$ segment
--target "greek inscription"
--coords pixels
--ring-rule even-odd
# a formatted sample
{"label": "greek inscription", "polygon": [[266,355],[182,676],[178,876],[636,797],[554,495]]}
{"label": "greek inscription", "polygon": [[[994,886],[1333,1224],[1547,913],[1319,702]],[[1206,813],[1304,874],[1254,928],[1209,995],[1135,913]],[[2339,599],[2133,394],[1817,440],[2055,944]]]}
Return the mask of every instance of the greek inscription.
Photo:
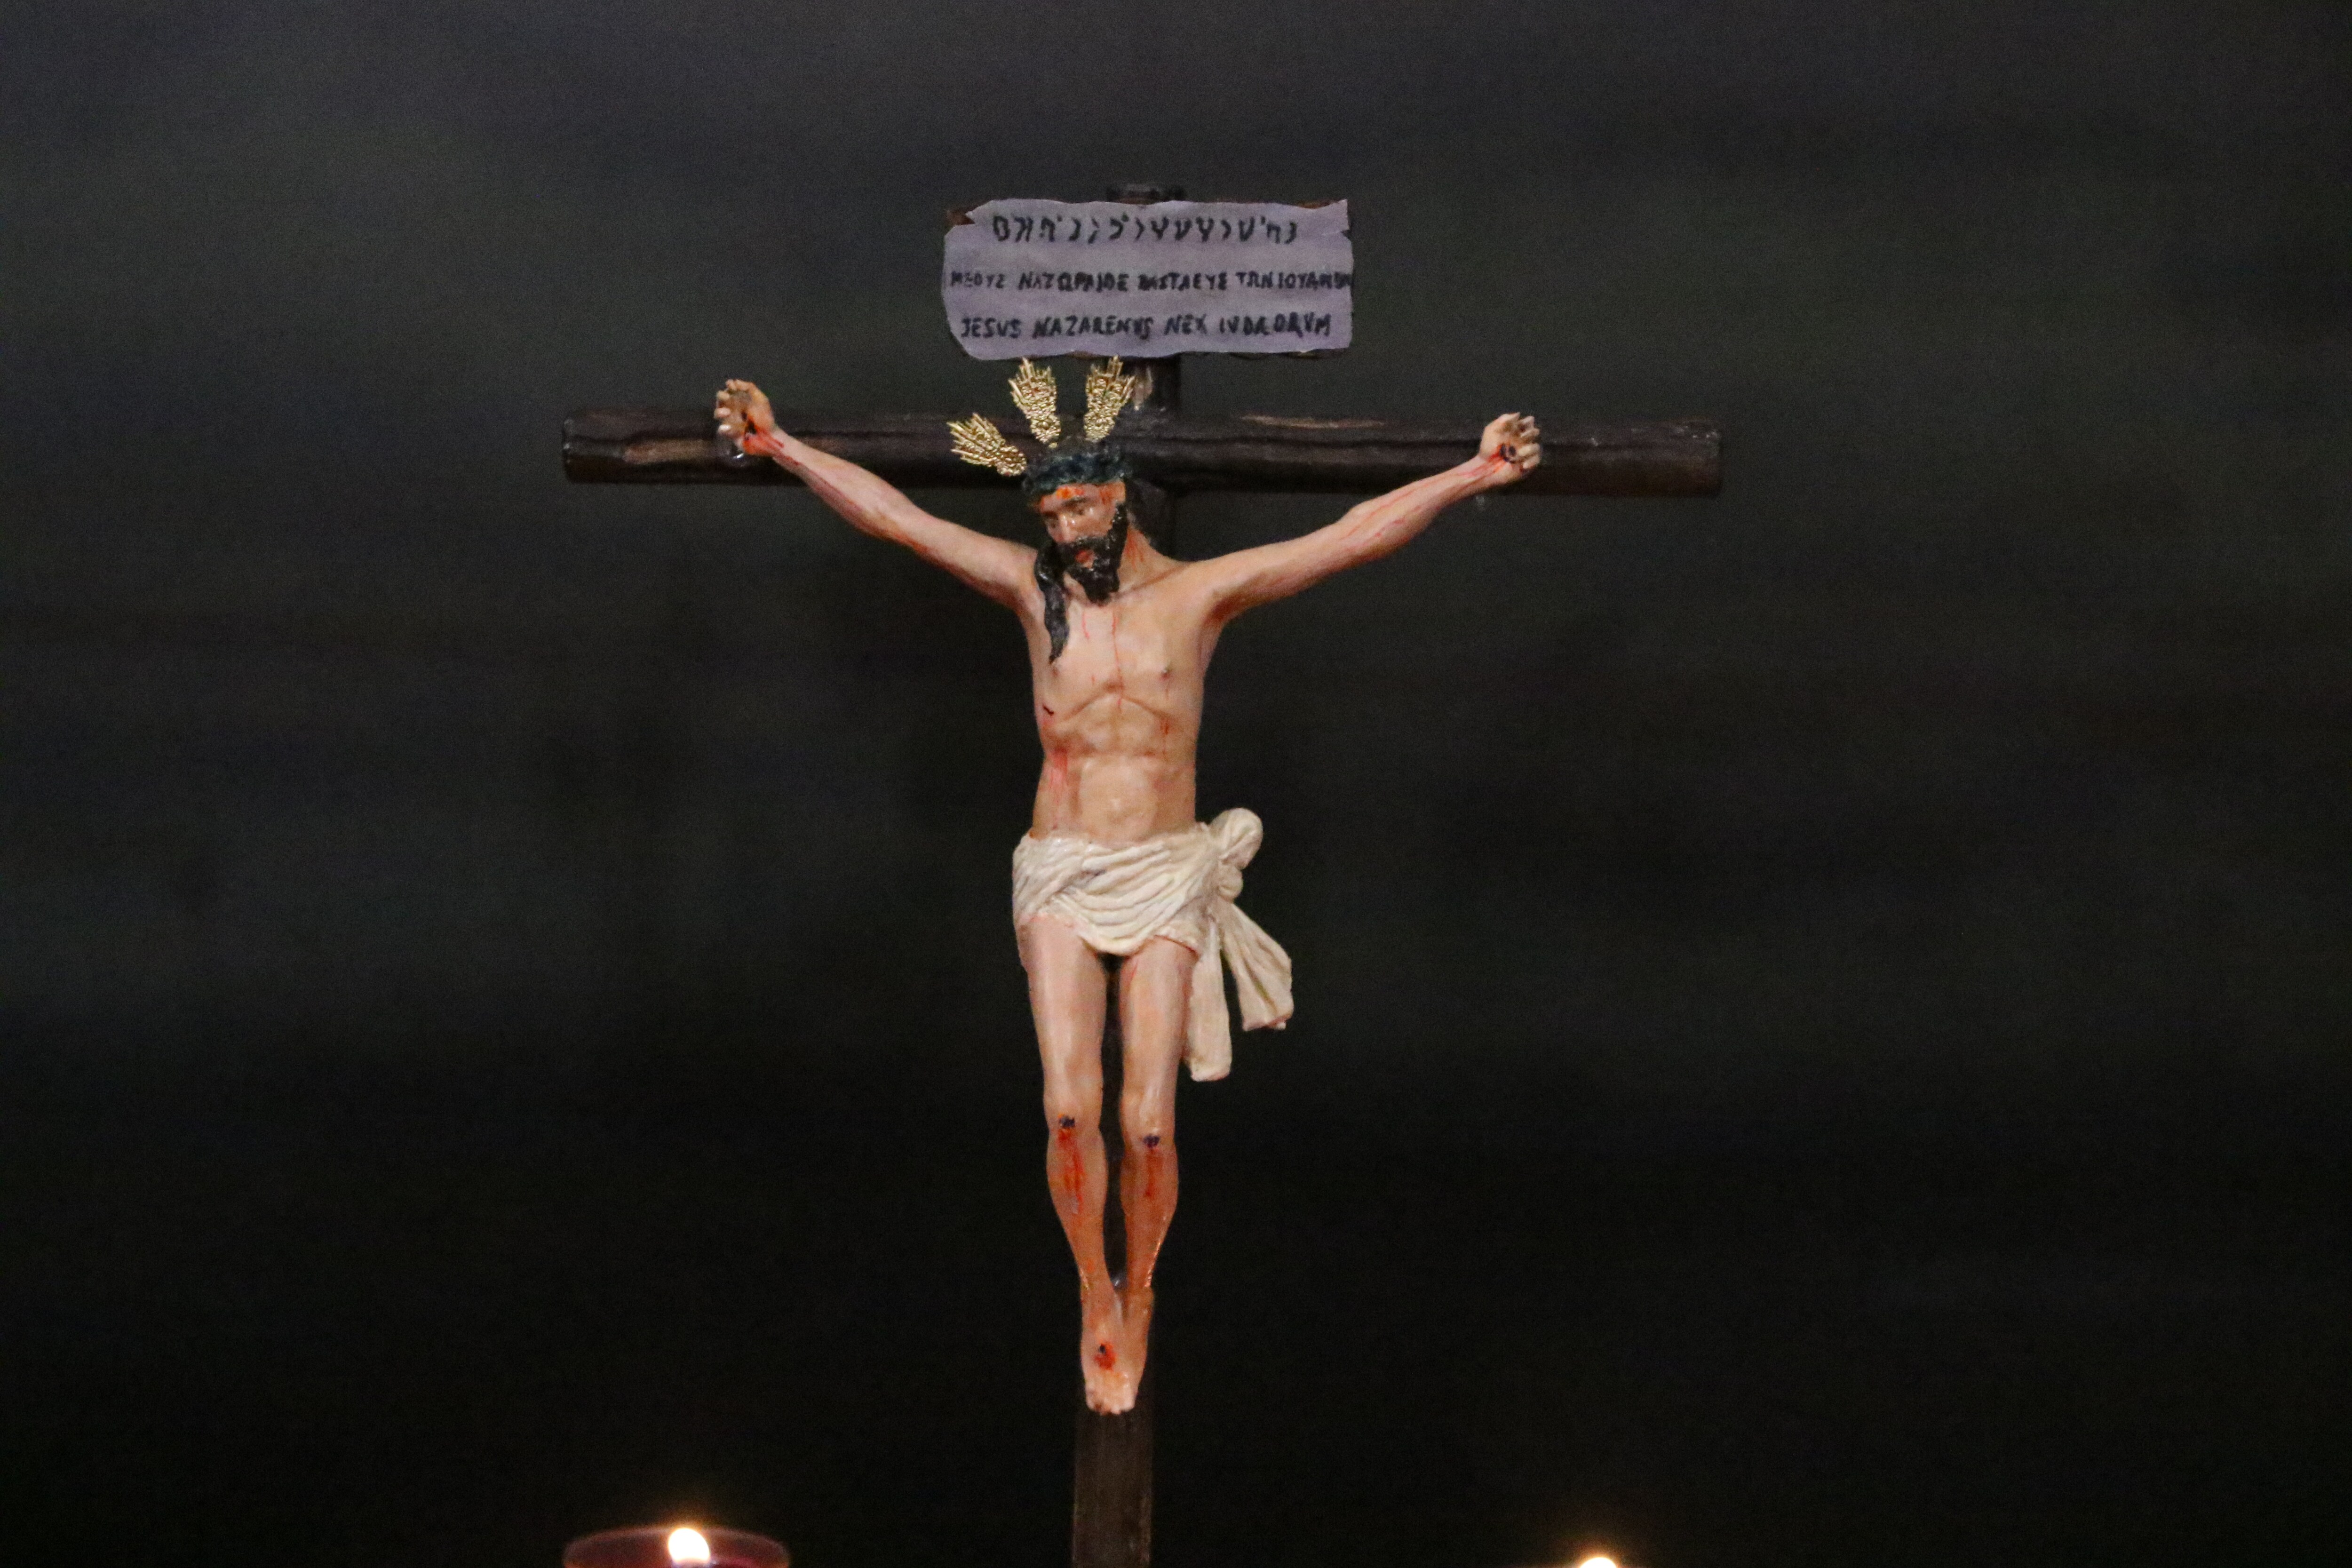
{"label": "greek inscription", "polygon": [[1139,275],[1136,279],[1137,291],[1159,290],[1162,291],[1181,290],[1223,291],[1228,288],[1229,275],[1225,272],[1180,272],[1171,270],[1163,273]]}

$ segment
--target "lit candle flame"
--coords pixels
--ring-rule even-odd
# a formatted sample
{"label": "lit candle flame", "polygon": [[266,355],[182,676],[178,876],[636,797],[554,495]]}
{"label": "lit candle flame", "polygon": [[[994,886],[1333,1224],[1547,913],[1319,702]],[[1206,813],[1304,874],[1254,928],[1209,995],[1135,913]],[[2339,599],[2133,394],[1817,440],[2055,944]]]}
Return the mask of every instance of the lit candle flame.
{"label": "lit candle flame", "polygon": [[712,1562],[711,1551],[705,1536],[694,1528],[683,1527],[673,1531],[667,1538],[667,1551],[674,1568],[708,1568]]}

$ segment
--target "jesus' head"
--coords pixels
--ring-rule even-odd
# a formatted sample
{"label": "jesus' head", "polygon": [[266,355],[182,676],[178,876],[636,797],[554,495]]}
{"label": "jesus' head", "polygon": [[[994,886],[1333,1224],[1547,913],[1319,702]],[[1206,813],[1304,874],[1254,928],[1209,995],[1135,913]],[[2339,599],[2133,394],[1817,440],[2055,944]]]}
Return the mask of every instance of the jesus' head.
{"label": "jesus' head", "polygon": [[1051,454],[1031,465],[1023,479],[1023,493],[1044,524],[1049,539],[1038,553],[1034,575],[1044,599],[1053,656],[1057,658],[1066,639],[1066,591],[1063,584],[1064,574],[1077,584],[1090,603],[1102,604],[1118,592],[1120,564],[1131,523],[1127,484],[1131,469],[1116,447],[1093,445]]}

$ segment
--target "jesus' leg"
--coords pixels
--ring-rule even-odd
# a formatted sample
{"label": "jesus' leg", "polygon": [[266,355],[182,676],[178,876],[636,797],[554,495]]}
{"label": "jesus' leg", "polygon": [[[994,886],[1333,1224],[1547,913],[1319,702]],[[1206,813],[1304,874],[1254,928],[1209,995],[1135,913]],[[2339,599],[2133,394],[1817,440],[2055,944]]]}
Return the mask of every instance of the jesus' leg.
{"label": "jesus' leg", "polygon": [[1177,1072],[1186,1032],[1189,987],[1195,957],[1191,950],[1164,937],[1150,942],[1122,965],[1119,980],[1120,1028],[1124,1043],[1120,1121],[1124,1147],[1120,1191],[1127,1238],[1122,1317],[1132,1371],[1139,1380],[1147,1355],[1153,1301],[1152,1276],[1177,1204],[1178,1180],[1174,1128]]}
{"label": "jesus' leg", "polygon": [[1108,1176],[1100,1125],[1102,1097],[1101,1053],[1106,987],[1100,959],[1079,937],[1057,921],[1044,917],[1028,922],[1019,932],[1044,1069],[1044,1102],[1048,1129],[1046,1168],[1050,1191],[1076,1265],[1080,1282],[1082,1323],[1080,1360],[1089,1406],[1113,1413],[1131,1406],[1138,1378],[1126,1365],[1119,1300],[1108,1269],[1103,1235]]}

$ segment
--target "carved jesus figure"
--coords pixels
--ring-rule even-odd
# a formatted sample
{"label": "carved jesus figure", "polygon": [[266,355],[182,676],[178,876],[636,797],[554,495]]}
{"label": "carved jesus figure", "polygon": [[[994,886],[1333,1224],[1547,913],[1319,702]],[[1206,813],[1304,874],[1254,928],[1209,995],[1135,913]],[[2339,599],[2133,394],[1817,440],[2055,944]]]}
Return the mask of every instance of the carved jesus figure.
{"label": "carved jesus figure", "polygon": [[[929,515],[886,480],[779,429],[767,398],[749,382],[730,381],[716,401],[719,431],[747,453],[772,458],[856,529],[906,547],[1017,615],[1028,642],[1034,713],[1045,756],[1031,826],[1015,854],[1015,921],[1043,1066],[1047,1182],[1079,1274],[1081,1367],[1088,1405],[1108,1414],[1132,1407],[1147,1355],[1155,1264],[1177,1204],[1175,1098],[1178,1060],[1189,1058],[1195,1078],[1222,1077],[1228,1053],[1220,958],[1233,966],[1247,1026],[1279,1025],[1289,1014],[1287,958],[1232,904],[1260,831],[1255,816],[1232,810],[1206,826],[1195,818],[1196,747],[1207,668],[1222,631],[1236,616],[1400,549],[1451,504],[1520,479],[1542,457],[1534,420],[1508,413],[1486,425],[1475,458],[1353,507],[1335,522],[1303,536],[1196,562],[1166,556],[1129,518],[1126,464],[1114,448],[1091,443],[1029,461],[988,426],[1007,474],[1017,472],[1046,538],[1033,549]],[[1106,1264],[1101,1052],[1108,989],[1101,953],[1122,957],[1116,982],[1124,1049],[1120,1105],[1127,1268],[1119,1281]],[[1030,416],[1043,439],[1055,433],[1050,378],[1024,363],[1023,375],[1044,384],[1046,416]]]}

